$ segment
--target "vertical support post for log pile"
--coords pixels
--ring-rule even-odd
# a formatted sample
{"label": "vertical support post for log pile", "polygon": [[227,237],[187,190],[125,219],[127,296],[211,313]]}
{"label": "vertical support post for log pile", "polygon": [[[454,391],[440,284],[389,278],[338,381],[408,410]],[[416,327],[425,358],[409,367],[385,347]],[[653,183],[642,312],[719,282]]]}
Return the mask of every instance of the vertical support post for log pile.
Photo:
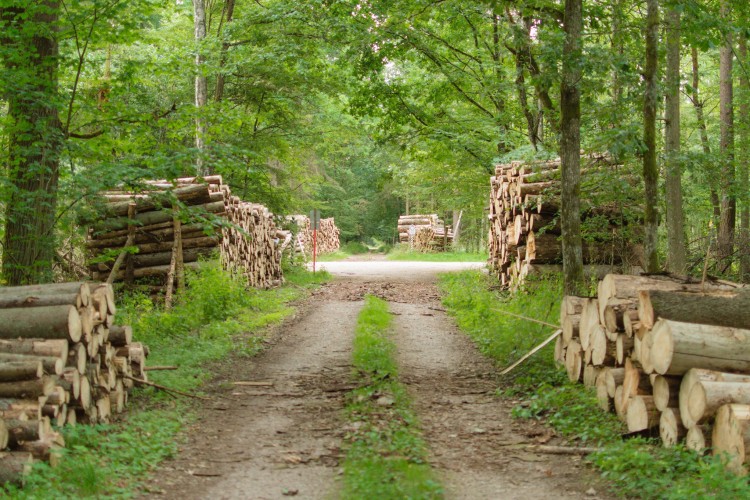
{"label": "vertical support post for log pile", "polygon": [[313,229],[313,273],[317,272],[316,271],[316,267],[317,245],[317,229]]}
{"label": "vertical support post for log pile", "polygon": [[107,284],[112,284],[118,273],[123,261],[128,253],[126,249],[134,243],[135,239],[135,229],[132,225],[132,220],[134,219],[136,210],[136,202],[132,202],[128,204],[128,235],[122,252],[118,256],[106,281]]}
{"label": "vertical support post for log pile", "polygon": [[[135,242],[135,227],[133,223],[137,210],[135,202],[128,205],[128,238]],[[129,253],[127,253],[126,260],[125,281],[127,286],[132,286],[134,278],[134,261],[133,256]]]}
{"label": "vertical support post for log pile", "polygon": [[175,275],[178,265],[178,260],[181,260],[182,255],[181,228],[181,223],[176,205],[173,203],[173,222],[174,234],[171,260],[167,278],[165,298],[165,309],[167,310],[171,309],[172,305],[175,281]]}

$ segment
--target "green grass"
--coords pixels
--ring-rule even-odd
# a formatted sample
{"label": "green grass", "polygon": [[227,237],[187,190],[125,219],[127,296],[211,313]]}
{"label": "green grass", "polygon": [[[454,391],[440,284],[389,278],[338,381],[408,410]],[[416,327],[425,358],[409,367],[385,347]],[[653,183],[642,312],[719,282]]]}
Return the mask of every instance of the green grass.
{"label": "green grass", "polygon": [[[216,263],[206,262],[200,271],[188,275],[188,288],[171,312],[166,312],[156,307],[147,297],[132,295],[118,300],[117,323],[133,325],[134,340],[143,342],[150,347],[149,365],[179,365],[176,371],[150,372],[150,380],[183,391],[200,391],[201,384],[212,377],[211,362],[224,358],[233,352],[240,356],[251,357],[264,347],[263,328],[280,321],[294,310],[289,303],[304,296],[311,287],[328,279],[327,273],[312,274],[297,268],[286,270],[286,286],[269,290],[249,290],[221,270]],[[139,495],[139,484],[159,462],[175,454],[186,424],[192,420],[191,401],[174,397],[151,388],[135,389],[131,396],[125,420],[116,424],[63,428],[66,444],[62,465],[54,469],[42,463],[36,464],[23,490],[8,486],[4,494],[11,498],[43,499],[52,498],[127,498]]]}
{"label": "green grass", "polygon": [[[514,417],[542,419],[571,441],[601,447],[601,452],[591,455],[590,460],[612,484],[614,493],[628,497],[651,499],[712,498],[750,498],[750,487],[746,478],[739,478],[726,471],[718,458],[700,456],[681,447],[664,449],[658,441],[640,439],[622,440],[623,426],[614,416],[599,410],[593,391],[580,384],[569,383],[563,371],[556,367],[553,360],[553,346],[549,345],[510,374],[500,392],[524,400],[513,411]],[[510,295],[492,291],[493,279],[475,271],[443,275],[440,282],[444,303],[463,331],[469,335],[483,353],[496,361],[499,366],[506,366],[517,359],[550,334],[553,329],[522,320],[496,311],[501,310],[553,323],[557,322],[562,288],[558,277],[548,277],[528,284],[516,294]]]}
{"label": "green grass", "polygon": [[427,454],[426,446],[420,435],[417,421],[404,387],[397,380],[398,372],[394,358],[395,346],[390,337],[391,318],[385,301],[368,295],[365,306],[358,319],[353,350],[353,364],[360,387],[347,395],[347,412],[350,424],[347,436],[348,447],[346,458],[343,464],[344,480],[342,498],[351,499],[429,499],[442,497],[442,489],[436,480],[430,467],[426,462]]}
{"label": "green grass", "polygon": [[410,251],[405,245],[400,245],[392,250],[387,256],[388,260],[403,261],[449,262],[485,262],[488,257],[486,253],[452,252],[443,252],[425,253]]}

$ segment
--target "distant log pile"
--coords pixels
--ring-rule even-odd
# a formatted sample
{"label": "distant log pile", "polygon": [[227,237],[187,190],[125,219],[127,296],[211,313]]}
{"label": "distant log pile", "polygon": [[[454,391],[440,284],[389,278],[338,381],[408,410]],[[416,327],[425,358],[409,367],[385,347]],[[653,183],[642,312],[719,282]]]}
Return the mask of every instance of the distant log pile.
{"label": "distant log pile", "polygon": [[443,251],[447,251],[453,243],[453,233],[449,225],[446,229],[444,221],[438,218],[437,214],[418,215],[403,215],[399,217],[398,224],[399,243],[410,243],[413,250],[420,252]]}
{"label": "distant log pile", "polygon": [[241,201],[238,197],[230,196],[227,202],[227,216],[232,225],[224,228],[221,246],[221,255],[223,267],[233,273],[244,276],[251,287],[270,287],[280,285],[283,281],[283,275],[281,267],[281,250],[277,235],[277,230],[273,215],[265,206]]}
{"label": "distant log pile", "polygon": [[[340,247],[340,231],[336,225],[333,217],[320,219],[320,226],[317,232],[316,240],[317,252],[319,255],[331,253],[338,251]],[[311,258],[313,251],[313,232],[310,219],[305,215],[295,215],[287,217],[287,220],[294,223],[297,227],[296,238],[292,245],[294,252],[300,252],[307,258]]]}
{"label": "distant log pile", "polygon": [[[515,287],[534,271],[561,270],[560,265],[562,261],[562,245],[560,239],[560,159],[530,164],[520,162],[498,165],[490,182],[491,188],[489,210],[490,229],[489,234],[489,267],[504,286]],[[640,264],[638,247],[632,244],[633,232],[623,233],[629,221],[623,214],[621,207],[613,203],[593,205],[591,200],[596,198],[592,192],[611,185],[611,176],[620,180],[628,188],[637,182],[633,177],[621,171],[623,166],[613,165],[608,157],[603,155],[589,155],[582,158],[582,171],[588,182],[582,185],[582,215],[584,227],[588,220],[595,230],[595,237],[583,243],[583,264],[595,266],[588,271],[597,275],[601,265],[615,266]]]}
{"label": "distant log pile", "polygon": [[21,482],[33,459],[48,461],[53,466],[57,464],[64,441],[61,434],[51,428],[84,423],[108,422],[112,414],[123,412],[135,379],[146,380],[145,360],[148,350],[141,343],[133,343],[131,327],[114,325],[115,305],[111,284],[77,282],[0,288],[0,450],[10,448],[10,452],[0,454],[0,482]]}
{"label": "distant log pile", "polygon": [[[199,259],[211,255],[218,247],[224,267],[247,276],[250,286],[271,286],[281,281],[279,252],[274,248],[278,238],[272,215],[261,205],[246,203],[231,195],[229,187],[223,183],[221,175],[202,177],[181,178],[173,181],[160,180],[144,182],[149,191],[139,193],[128,191],[109,191],[101,194],[105,202],[99,209],[103,215],[92,225],[87,245],[92,255],[91,271],[94,279],[121,280],[128,282],[141,278],[154,278],[166,284],[168,297],[172,284],[179,281],[184,267],[195,268]],[[227,218],[235,227],[223,227]]]}
{"label": "distant log pile", "polygon": [[659,432],[664,446],[672,446],[681,441],[698,452],[711,447],[714,453],[727,453],[731,458],[730,466],[739,472],[750,457],[746,452],[750,419],[750,288],[729,282],[717,281],[703,283],[689,282],[665,276],[648,276],[608,275],[599,283],[597,298],[565,296],[561,309],[562,335],[556,340],[555,359],[566,368],[570,381],[580,381],[595,389],[601,409],[615,412],[626,424],[629,432]]}

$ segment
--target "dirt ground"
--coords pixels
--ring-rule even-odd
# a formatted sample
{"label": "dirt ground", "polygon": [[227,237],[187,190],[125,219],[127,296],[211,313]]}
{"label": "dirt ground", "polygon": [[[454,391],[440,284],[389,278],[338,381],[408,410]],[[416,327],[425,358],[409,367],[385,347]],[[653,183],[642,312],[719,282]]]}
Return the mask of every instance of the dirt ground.
{"label": "dirt ground", "polygon": [[576,457],[526,452],[525,444],[555,444],[559,442],[552,432],[535,422],[514,420],[509,416],[513,403],[494,396],[497,385],[495,367],[458,331],[441,306],[435,282],[437,273],[482,266],[478,263],[391,262],[373,260],[321,263],[336,279],[315,292],[296,315],[271,333],[272,346],[250,362],[234,360],[223,365],[208,390],[215,399],[198,410],[199,416],[177,458],[164,464],[148,485],[149,494],[172,499],[221,499],[334,498],[338,497],[342,440],[347,430],[343,412],[344,394],[351,389],[351,345],[356,319],[365,294],[371,293],[389,301],[394,320],[401,378],[410,390],[431,454],[431,462],[451,499],[603,498],[595,475]]}

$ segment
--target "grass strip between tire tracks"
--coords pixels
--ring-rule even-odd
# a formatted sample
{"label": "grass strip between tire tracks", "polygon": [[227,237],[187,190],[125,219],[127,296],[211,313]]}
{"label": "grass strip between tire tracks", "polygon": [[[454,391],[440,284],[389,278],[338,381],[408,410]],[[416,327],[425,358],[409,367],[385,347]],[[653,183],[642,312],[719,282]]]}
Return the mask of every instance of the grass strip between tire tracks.
{"label": "grass strip between tire tracks", "polygon": [[427,461],[427,447],[420,435],[417,418],[412,410],[409,398],[403,385],[398,382],[397,366],[394,359],[395,345],[390,337],[391,316],[386,302],[373,296],[367,296],[364,307],[359,316],[355,334],[353,353],[353,364],[356,371],[355,377],[360,386],[347,395],[347,412],[349,421],[347,438],[348,446],[346,458],[343,465],[344,473],[344,487],[342,499],[404,499],[423,499],[442,498],[442,489]]}

